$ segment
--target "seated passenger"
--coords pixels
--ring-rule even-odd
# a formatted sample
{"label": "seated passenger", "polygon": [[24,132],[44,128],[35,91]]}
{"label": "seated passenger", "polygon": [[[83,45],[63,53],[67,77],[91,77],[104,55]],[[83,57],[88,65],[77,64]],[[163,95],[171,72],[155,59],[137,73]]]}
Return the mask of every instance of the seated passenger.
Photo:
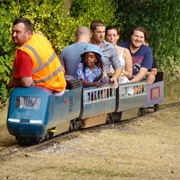
{"label": "seated passenger", "polygon": [[[117,43],[120,37],[120,32],[116,26],[107,26],[105,31],[106,39],[109,43],[113,44],[116,48],[118,53],[119,59],[120,62],[122,67],[122,71],[121,75],[118,79],[119,84],[124,83],[128,83],[132,77],[132,58],[130,53],[128,49],[126,48],[121,47],[117,45]],[[120,88],[120,93],[124,95],[125,94],[133,94],[134,92],[133,88],[131,87],[127,88]],[[114,74],[114,70],[111,65],[110,74],[111,75],[113,75]]]}
{"label": "seated passenger", "polygon": [[76,41],[76,42],[70,45],[65,47],[62,51],[59,57],[61,63],[65,70],[65,74],[67,75],[71,75],[75,77],[77,77],[76,71],[79,63],[81,62],[81,54],[83,53],[84,49],[89,43],[88,43],[90,39],[90,30],[88,27],[84,26],[81,26],[77,28],[75,37]]}
{"label": "seated passenger", "polygon": [[89,44],[84,49],[83,55],[82,53],[81,55],[82,59],[81,62],[83,63],[80,63],[79,62],[77,72],[78,78],[82,83],[84,88],[85,87],[91,87],[95,86],[97,87],[102,86],[102,85],[107,83],[107,79],[103,82],[104,78],[108,78],[104,70],[102,58],[101,51],[99,47],[97,45]]}
{"label": "seated passenger", "polygon": [[8,84],[10,88],[17,87],[30,87],[31,85],[36,86],[40,86],[45,87],[53,91],[57,92],[61,94],[65,91],[66,83],[64,76],[63,69],[61,65],[58,57],[54,51],[50,43],[47,39],[41,32],[33,33],[33,28],[31,23],[28,19],[24,18],[19,18],[14,21],[12,29],[12,37],[15,45],[19,46],[16,52],[15,59],[13,65],[13,76],[14,78],[10,80]]}
{"label": "seated passenger", "polygon": [[[144,43],[147,39],[147,32],[143,27],[139,26],[137,26],[132,29],[130,33],[130,41],[128,42],[121,42],[119,45],[123,47],[128,48],[132,57],[133,65],[133,78],[129,81],[134,82],[138,82],[146,78],[146,75],[147,71],[152,69],[153,57],[152,51],[150,47],[145,46]],[[148,81],[147,83],[149,83]]]}
{"label": "seated passenger", "polygon": [[110,81],[114,83],[114,87],[115,89],[118,88],[118,79],[120,75],[122,70],[121,63],[119,62],[117,50],[112,44],[104,40],[105,36],[105,24],[100,20],[95,20],[93,21],[92,21],[90,26],[91,32],[91,38],[90,43],[97,45],[101,48],[102,52],[102,53],[104,56],[104,61],[103,59],[104,67],[104,68],[107,74],[111,73],[110,72],[110,65],[112,65],[115,71],[114,75],[110,78]]}
{"label": "seated passenger", "polygon": [[[84,51],[82,55],[81,54],[82,59],[81,62],[83,63],[79,63],[78,66],[77,72],[78,78],[82,83],[84,88],[91,87],[99,87],[105,84],[107,84],[107,75],[105,71],[104,70],[101,52],[99,46],[91,44],[88,44],[84,49]],[[95,92],[89,96],[92,97],[89,99],[93,100],[98,99],[95,97],[100,95],[95,93],[97,92]],[[101,97],[105,97],[106,95],[105,91],[104,90]]]}
{"label": "seated passenger", "polygon": [[[152,69],[147,71],[149,72],[146,73],[146,80],[148,84],[150,84],[154,83],[157,73],[157,66],[156,61],[153,57],[153,60]],[[146,40],[144,44],[147,46],[149,46],[149,44]]]}
{"label": "seated passenger", "polygon": [[[128,49],[126,48],[121,47],[117,45],[117,43],[120,37],[120,32],[116,26],[107,26],[106,29],[105,33],[107,41],[115,46],[118,52],[119,60],[120,61],[122,66],[122,70],[121,77],[119,79],[119,83],[125,83],[130,81],[128,80],[132,78],[132,58],[130,53]],[[111,65],[111,68],[110,75],[112,75],[114,74],[114,70]]]}

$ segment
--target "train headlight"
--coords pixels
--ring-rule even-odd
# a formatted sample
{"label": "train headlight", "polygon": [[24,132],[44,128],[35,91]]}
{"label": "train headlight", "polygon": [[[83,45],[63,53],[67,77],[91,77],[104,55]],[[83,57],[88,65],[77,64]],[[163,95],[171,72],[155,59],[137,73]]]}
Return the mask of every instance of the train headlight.
{"label": "train headlight", "polygon": [[41,99],[36,97],[21,96],[17,96],[16,100],[15,105],[16,108],[25,109],[39,109],[40,107]]}

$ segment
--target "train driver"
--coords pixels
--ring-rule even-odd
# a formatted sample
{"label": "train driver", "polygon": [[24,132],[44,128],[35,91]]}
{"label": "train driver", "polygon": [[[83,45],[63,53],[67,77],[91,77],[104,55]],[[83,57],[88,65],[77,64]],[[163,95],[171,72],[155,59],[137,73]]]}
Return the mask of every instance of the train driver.
{"label": "train driver", "polygon": [[41,32],[33,33],[33,28],[31,23],[29,19],[23,18],[19,18],[14,21],[12,29],[12,38],[15,45],[20,47],[16,50],[15,57],[13,64],[13,79],[10,80],[8,84],[9,88],[18,87],[30,87],[31,85],[36,86],[42,86],[62,94],[65,90],[66,85],[66,81],[64,77],[64,72],[58,57],[53,49],[51,44],[45,36]]}

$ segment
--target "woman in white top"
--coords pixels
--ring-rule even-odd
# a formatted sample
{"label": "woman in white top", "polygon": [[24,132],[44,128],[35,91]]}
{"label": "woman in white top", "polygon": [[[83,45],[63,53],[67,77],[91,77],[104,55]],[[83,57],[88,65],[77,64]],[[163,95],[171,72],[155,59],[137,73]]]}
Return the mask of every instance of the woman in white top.
{"label": "woman in white top", "polygon": [[[121,77],[128,77],[124,79],[131,79],[132,77],[132,58],[130,53],[128,49],[126,48],[121,47],[117,45],[117,43],[120,37],[120,32],[116,26],[107,26],[106,29],[105,33],[106,39],[109,43],[113,44],[117,49],[119,57],[119,59],[121,62],[122,67],[123,67],[121,75]],[[113,75],[114,71],[111,67],[110,75]],[[123,79],[125,78],[121,78],[119,79]]]}

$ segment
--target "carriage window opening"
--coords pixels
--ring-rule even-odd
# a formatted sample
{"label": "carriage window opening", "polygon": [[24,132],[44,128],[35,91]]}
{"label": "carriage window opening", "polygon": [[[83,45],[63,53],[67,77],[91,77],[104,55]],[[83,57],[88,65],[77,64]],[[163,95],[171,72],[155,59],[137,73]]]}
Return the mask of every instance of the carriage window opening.
{"label": "carriage window opening", "polygon": [[110,99],[114,99],[115,97],[115,91],[113,87],[107,86],[103,86],[105,87],[96,88],[88,89],[84,88],[84,94],[83,92],[84,98],[84,102],[87,103],[96,102],[96,101],[98,102],[106,99],[106,100]]}

